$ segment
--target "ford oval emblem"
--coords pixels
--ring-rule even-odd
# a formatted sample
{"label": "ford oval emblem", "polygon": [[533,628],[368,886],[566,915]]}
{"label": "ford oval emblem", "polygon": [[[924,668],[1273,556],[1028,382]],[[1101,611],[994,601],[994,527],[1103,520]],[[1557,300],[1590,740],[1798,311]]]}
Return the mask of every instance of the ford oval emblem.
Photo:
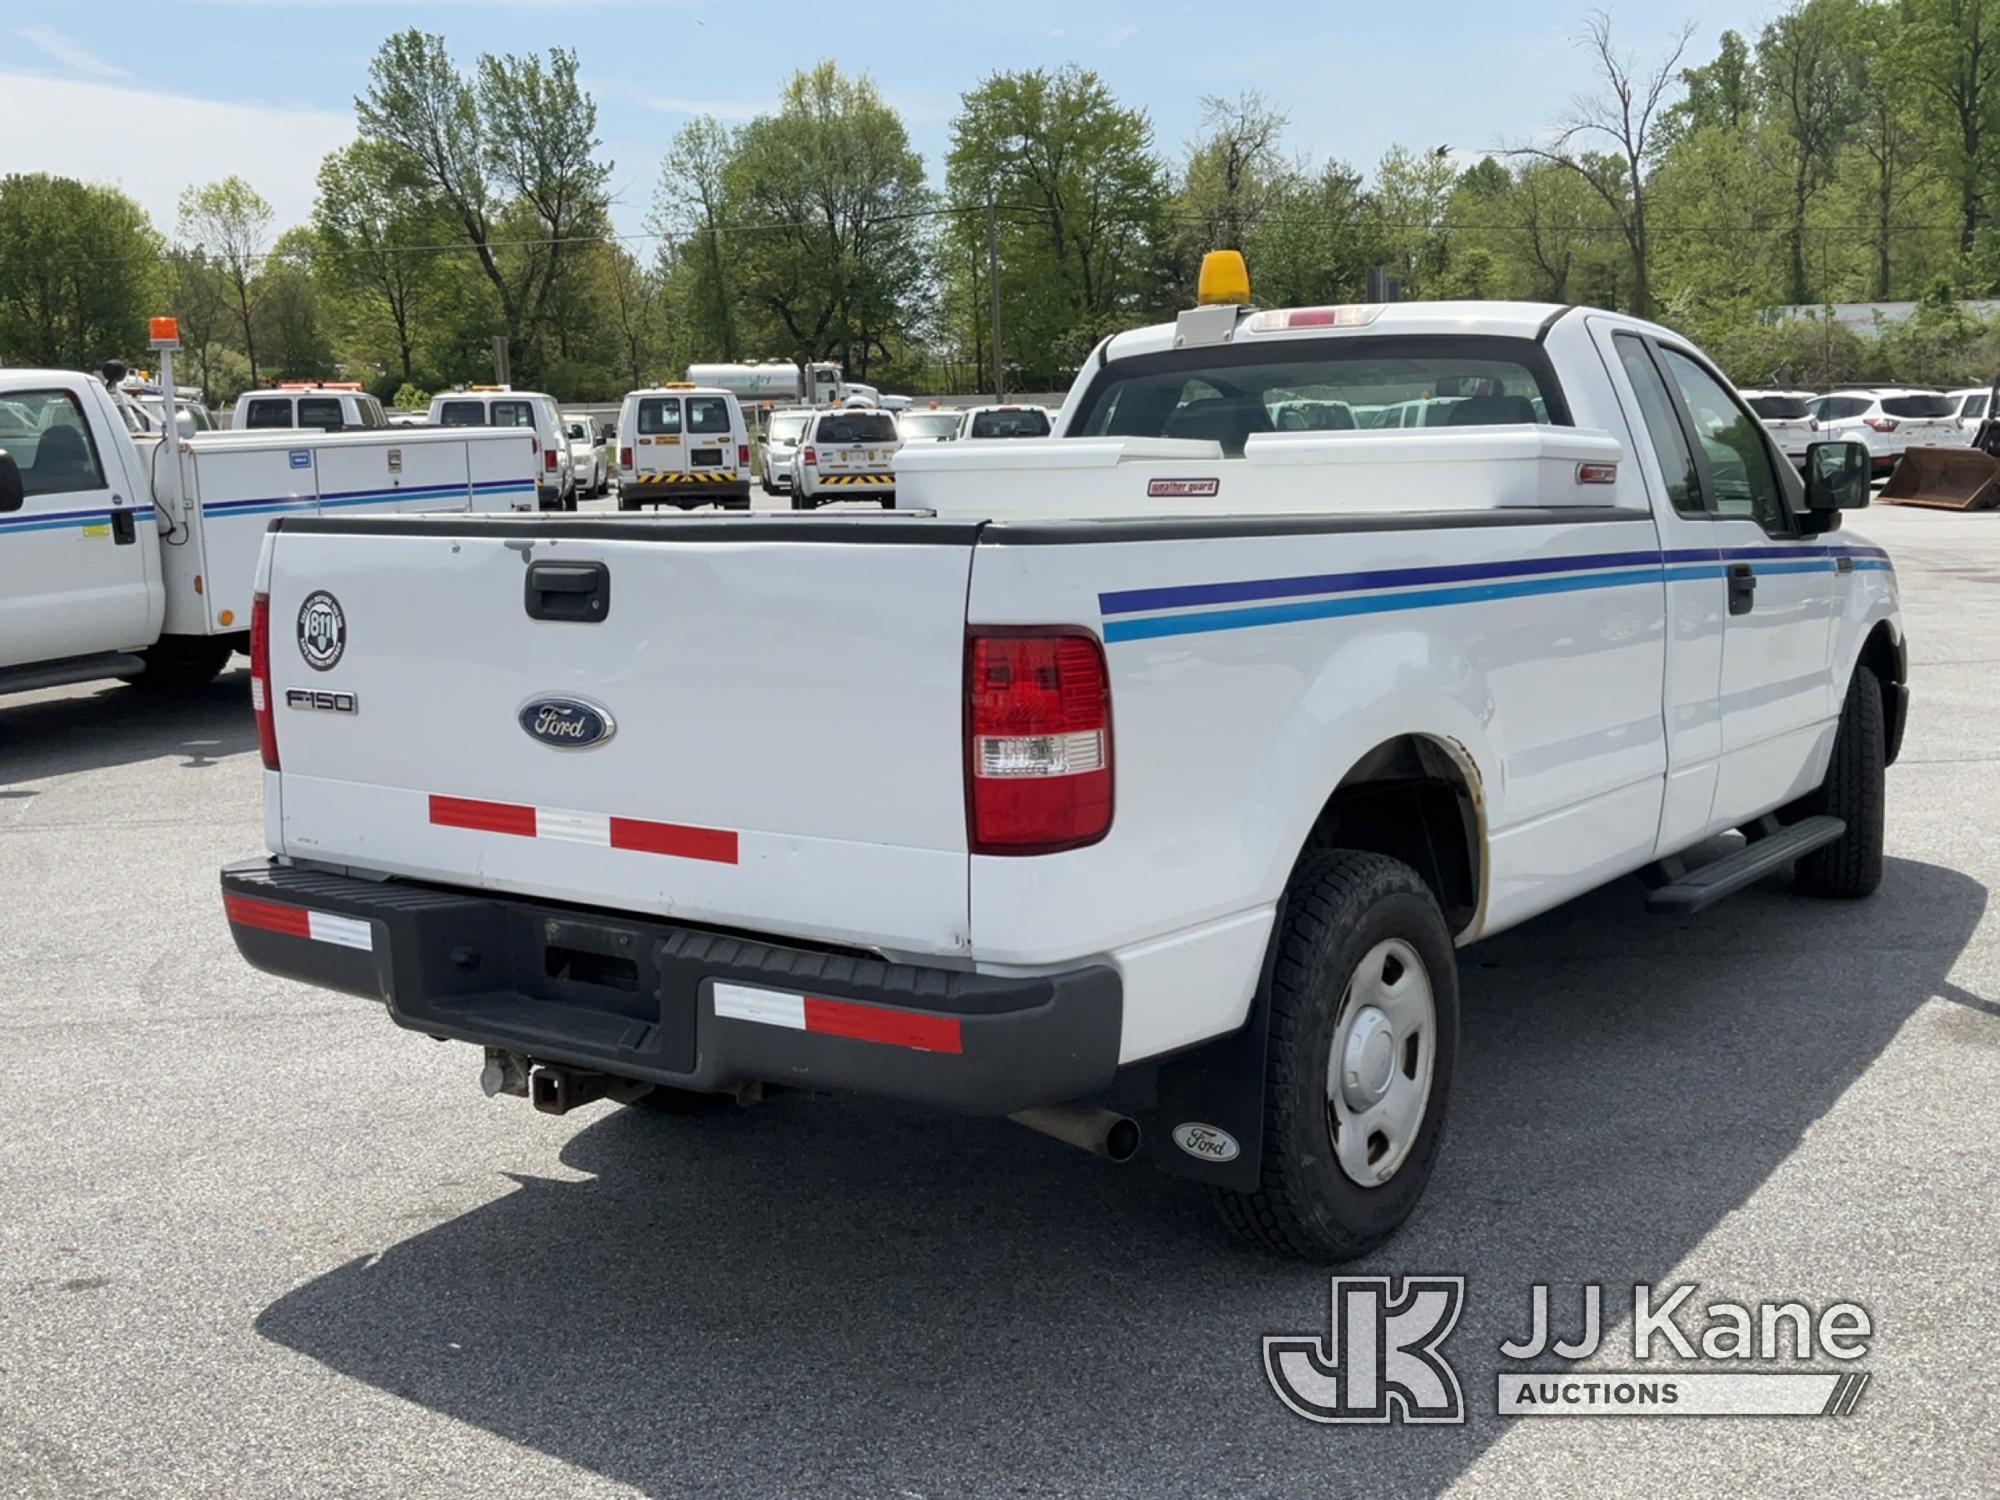
{"label": "ford oval emblem", "polygon": [[1231,1134],[1214,1126],[1198,1122],[1184,1122],[1174,1127],[1171,1133],[1176,1144],[1182,1151],[1198,1160],[1219,1163],[1234,1161],[1240,1153],[1239,1143]]}
{"label": "ford oval emblem", "polygon": [[587,749],[601,744],[614,736],[615,723],[609,711],[594,703],[572,697],[549,697],[531,700],[519,710],[518,720],[525,733],[541,743],[564,749]]}

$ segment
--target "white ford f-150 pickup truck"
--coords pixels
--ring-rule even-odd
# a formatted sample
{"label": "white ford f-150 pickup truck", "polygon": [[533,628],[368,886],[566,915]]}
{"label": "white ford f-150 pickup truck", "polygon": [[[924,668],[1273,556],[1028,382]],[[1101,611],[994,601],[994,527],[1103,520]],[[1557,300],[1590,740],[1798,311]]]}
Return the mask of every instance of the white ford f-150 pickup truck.
{"label": "white ford f-150 pickup truck", "polygon": [[[266,971],[381,1001],[400,1026],[485,1047],[484,1085],[556,1112],[597,1097],[667,1100],[788,1085],[899,1096],[962,1112],[1005,1114],[1113,1157],[1146,1149],[1158,1164],[1210,1184],[1238,1233],[1289,1254],[1334,1261],[1374,1247],[1411,1211],[1437,1156],[1459,1039],[1455,950],[1619,877],[1644,873],[1654,909],[1685,913],[1788,866],[1810,893],[1859,898],[1881,879],[1884,781],[1906,721],[1906,657],[1889,558],[1839,526],[1868,497],[1866,450],[1819,444],[1801,476],[1701,353],[1666,328],[1588,309],[1454,303],[1271,310],[1220,304],[1105,341],[1086,363],[1048,440],[904,449],[897,513],[645,520],[279,518],[266,541],[257,601],[267,857],[222,872],[225,912],[243,956]],[[1273,410],[1449,403],[1421,429],[1283,430]],[[338,641],[295,644],[316,614],[343,622]]]}

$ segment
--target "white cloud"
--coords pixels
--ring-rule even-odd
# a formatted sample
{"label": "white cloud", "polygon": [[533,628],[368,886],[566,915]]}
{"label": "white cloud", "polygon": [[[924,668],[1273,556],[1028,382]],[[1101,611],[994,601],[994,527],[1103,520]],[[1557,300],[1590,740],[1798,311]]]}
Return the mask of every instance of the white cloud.
{"label": "white cloud", "polygon": [[1113,50],[1121,48],[1129,41],[1139,34],[1140,28],[1134,24],[1126,24],[1115,29],[1106,39],[1106,45]]}
{"label": "white cloud", "polygon": [[772,103],[737,100],[707,100],[673,97],[647,96],[640,101],[646,108],[662,113],[696,116],[711,115],[720,120],[749,120],[760,114],[771,112],[775,107]]}
{"label": "white cloud", "polygon": [[106,61],[50,25],[16,28],[16,35],[33,44],[76,71],[100,78],[126,78],[131,76],[129,70]]}
{"label": "white cloud", "polygon": [[0,70],[0,138],[10,143],[6,167],[9,172],[43,172],[114,184],[138,201],[164,235],[174,235],[179,194],[189,184],[240,175],[273,205],[280,230],[308,220],[320,158],[354,138],[355,128],[351,114],[180,97],[139,88]]}

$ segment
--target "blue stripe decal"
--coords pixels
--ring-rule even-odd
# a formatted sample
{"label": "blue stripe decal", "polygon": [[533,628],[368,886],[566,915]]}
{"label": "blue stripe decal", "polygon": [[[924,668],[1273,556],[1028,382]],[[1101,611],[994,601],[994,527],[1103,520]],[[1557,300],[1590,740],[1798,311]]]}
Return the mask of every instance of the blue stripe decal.
{"label": "blue stripe decal", "polygon": [[1421,591],[1325,598],[1252,608],[1107,622],[1103,635],[1106,643],[1236,629],[1293,622],[1395,612],[1428,607],[1575,592],[1660,582],[1661,570],[1650,568],[1606,573],[1549,577]]}
{"label": "blue stripe decal", "polygon": [[[1117,591],[1100,595],[1100,609],[1108,617],[1184,606],[1283,598],[1287,603],[1105,620],[1104,641],[1110,643],[1611,588],[1727,578],[1730,567],[1749,559],[1756,576],[1834,572],[1841,557],[1852,557],[1856,571],[1894,571],[1883,550],[1874,547],[1779,546],[1581,555],[1500,563],[1388,570]],[[1393,585],[1453,583],[1450,587],[1389,588]]]}
{"label": "blue stripe decal", "polygon": [[1103,615],[1144,612],[1166,608],[1352,592],[1362,590],[1580,571],[1595,568],[1658,565],[1660,553],[1644,551],[1415,568],[1374,570],[1346,573],[1119,591],[1099,595]]}
{"label": "blue stripe decal", "polygon": [[0,533],[9,535],[29,532],[81,528],[110,524],[113,515],[119,513],[133,515],[135,525],[141,521],[157,521],[157,516],[151,507],[135,507],[117,512],[109,510],[54,513],[31,513],[12,519],[0,518]]}

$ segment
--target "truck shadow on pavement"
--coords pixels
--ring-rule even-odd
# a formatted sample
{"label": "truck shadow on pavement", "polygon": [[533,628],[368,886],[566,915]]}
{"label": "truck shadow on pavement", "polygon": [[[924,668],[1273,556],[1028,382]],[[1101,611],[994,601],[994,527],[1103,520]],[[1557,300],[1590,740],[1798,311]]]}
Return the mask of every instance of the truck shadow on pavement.
{"label": "truck shadow on pavement", "polygon": [[1987,905],[1986,889],[1951,869],[1892,859],[1881,894],[1855,906],[1808,901],[1777,881],[1699,919],[1646,918],[1636,883],[1619,883],[1466,953],[1464,1037],[1451,1137],[1425,1202],[1397,1239],[1353,1271],[1464,1273],[1470,1280],[1466,1312],[1447,1346],[1471,1413],[1464,1427],[1317,1428],[1283,1411],[1260,1373],[1261,1334],[1326,1332],[1327,1272],[1254,1256],[1224,1243],[1192,1189],[1148,1172],[1110,1167],[1001,1121],[957,1121],[881,1105],[784,1095],[759,1108],[678,1119],[606,1107],[570,1138],[562,1160],[590,1181],[528,1179],[494,1202],[298,1287],[260,1316],[263,1336],[367,1384],[652,1494],[1435,1494],[1457,1479],[1509,1426],[1492,1414],[1497,1343],[1524,1331],[1528,1284],[1549,1280],[1567,1327],[1578,1282],[1603,1281],[1614,1324],[1622,1285],[1660,1280],[1728,1214],[1745,1203],[1927,999],[1993,1012],[1947,979]]}
{"label": "truck shadow on pavement", "polygon": [[81,696],[73,691],[16,702],[0,700],[0,787],[23,781],[179,756],[185,769],[203,769],[228,756],[256,752],[257,742],[246,668],[226,672],[199,690],[177,693],[146,693],[122,683],[109,682]]}

